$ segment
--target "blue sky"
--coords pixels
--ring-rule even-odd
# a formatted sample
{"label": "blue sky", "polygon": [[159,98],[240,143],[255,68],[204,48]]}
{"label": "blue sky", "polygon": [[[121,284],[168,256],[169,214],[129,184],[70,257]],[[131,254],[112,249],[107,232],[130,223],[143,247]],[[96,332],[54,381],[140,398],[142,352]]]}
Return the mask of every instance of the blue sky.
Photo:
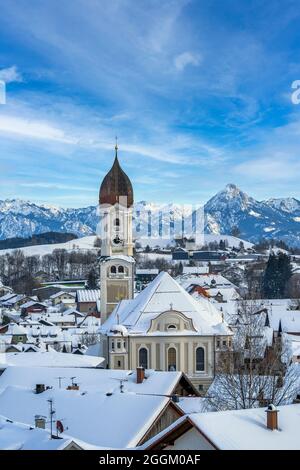
{"label": "blue sky", "polygon": [[300,198],[299,180],[300,168],[300,107],[291,102],[291,83],[300,78],[300,6],[298,1],[166,0],[12,0],[1,1],[0,24],[0,79],[6,80],[7,102],[0,107],[0,199],[19,198],[68,207],[79,207],[97,203],[99,184],[113,161],[114,136],[118,134],[120,162],[134,183],[135,199],[159,202],[202,203],[231,181],[258,199],[292,196]]}

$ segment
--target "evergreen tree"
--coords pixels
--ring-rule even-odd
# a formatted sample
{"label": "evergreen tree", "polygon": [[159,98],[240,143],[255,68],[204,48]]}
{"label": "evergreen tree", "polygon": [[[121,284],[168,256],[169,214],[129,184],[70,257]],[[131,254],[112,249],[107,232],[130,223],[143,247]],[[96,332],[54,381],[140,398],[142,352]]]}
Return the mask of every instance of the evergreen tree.
{"label": "evergreen tree", "polygon": [[97,276],[94,268],[92,268],[89,272],[87,282],[87,288],[90,289],[97,289]]}
{"label": "evergreen tree", "polygon": [[281,252],[277,257],[274,253],[271,253],[268,260],[263,277],[263,293],[266,298],[283,298],[286,292],[287,285],[292,274],[292,270],[289,256]]}

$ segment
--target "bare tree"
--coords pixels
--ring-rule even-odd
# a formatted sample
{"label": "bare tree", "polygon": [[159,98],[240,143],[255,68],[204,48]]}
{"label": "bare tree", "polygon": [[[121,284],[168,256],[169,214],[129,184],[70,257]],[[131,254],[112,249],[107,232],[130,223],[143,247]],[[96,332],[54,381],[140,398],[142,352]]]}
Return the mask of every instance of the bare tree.
{"label": "bare tree", "polygon": [[266,312],[253,301],[241,301],[239,305],[237,312],[232,320],[234,335],[231,349],[220,351],[217,358],[217,371],[215,379],[208,392],[206,403],[207,408],[215,410],[244,409],[262,406],[272,403],[276,405],[285,404],[292,401],[297,392],[297,382],[294,368],[287,368],[283,361],[284,352],[281,340],[281,336],[275,337],[272,329],[266,325]]}

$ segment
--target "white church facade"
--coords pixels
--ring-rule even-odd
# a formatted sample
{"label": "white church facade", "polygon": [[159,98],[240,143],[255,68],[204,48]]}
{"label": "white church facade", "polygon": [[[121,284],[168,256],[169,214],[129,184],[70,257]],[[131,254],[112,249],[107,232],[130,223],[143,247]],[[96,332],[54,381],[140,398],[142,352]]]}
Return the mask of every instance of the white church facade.
{"label": "white church facade", "polygon": [[100,189],[100,208],[102,241],[100,266],[101,288],[101,335],[102,353],[106,360],[106,367],[114,369],[134,369],[138,367],[167,371],[183,371],[199,389],[206,389],[214,378],[218,348],[230,348],[232,332],[225,322],[217,308],[206,299],[196,300],[167,273],[161,272],[144,290],[134,297],[134,283],[135,261],[133,257],[132,220],[133,190],[128,177],[119,165],[116,146],[116,157],[112,168],[104,179]]}

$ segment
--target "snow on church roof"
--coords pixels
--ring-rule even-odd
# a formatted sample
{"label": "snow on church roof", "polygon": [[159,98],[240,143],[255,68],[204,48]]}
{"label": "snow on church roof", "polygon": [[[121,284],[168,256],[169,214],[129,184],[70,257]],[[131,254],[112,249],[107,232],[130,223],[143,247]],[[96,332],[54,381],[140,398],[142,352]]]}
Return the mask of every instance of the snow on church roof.
{"label": "snow on church roof", "polygon": [[110,334],[113,325],[117,324],[121,324],[125,326],[130,334],[144,334],[149,330],[152,320],[162,313],[168,311],[172,310],[180,312],[192,321],[196,331],[185,331],[184,334],[205,335],[225,335],[232,334],[226,323],[222,322],[222,316],[215,306],[205,299],[196,301],[169,274],[165,272],[161,272],[139,295],[132,300],[127,300],[120,302],[108,319],[101,328],[101,332]]}

